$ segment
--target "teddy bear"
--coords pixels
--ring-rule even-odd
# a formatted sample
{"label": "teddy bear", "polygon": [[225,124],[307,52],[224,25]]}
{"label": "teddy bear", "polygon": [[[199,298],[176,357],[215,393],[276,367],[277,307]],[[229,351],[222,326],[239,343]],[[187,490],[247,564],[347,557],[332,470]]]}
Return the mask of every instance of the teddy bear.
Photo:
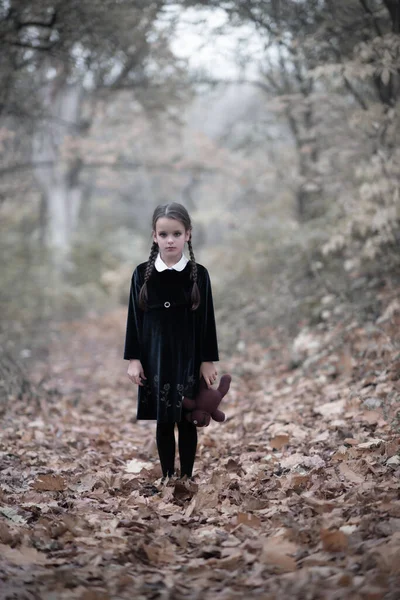
{"label": "teddy bear", "polygon": [[222,423],[225,419],[225,415],[218,407],[222,399],[228,391],[231,383],[231,377],[228,373],[221,377],[218,389],[208,388],[206,383],[203,377],[200,379],[199,390],[195,398],[191,399],[186,397],[183,398],[183,408],[187,411],[191,411],[186,413],[186,419],[194,424],[198,427],[208,426],[211,418]]}

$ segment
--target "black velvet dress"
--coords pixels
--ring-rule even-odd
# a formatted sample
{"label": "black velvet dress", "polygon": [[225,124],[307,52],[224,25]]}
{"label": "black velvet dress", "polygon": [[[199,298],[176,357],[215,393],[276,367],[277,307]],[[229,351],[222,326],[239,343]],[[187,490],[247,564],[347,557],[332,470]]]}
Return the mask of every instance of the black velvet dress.
{"label": "black velvet dress", "polygon": [[138,299],[147,263],[140,264],[135,270],[132,277],[127,322],[124,359],[137,359],[141,361],[146,379],[143,386],[139,386],[138,399],[137,418],[143,420],[156,420],[160,422],[177,422],[181,421],[182,405],[182,396],[194,397],[198,391],[200,363],[206,361],[219,361],[218,348],[211,285],[207,268],[197,263],[198,275],[197,279],[201,300],[197,310],[191,311],[191,292],[193,283],[190,277],[190,260],[182,271],[169,269],[159,272],[154,268],[147,283],[148,299],[148,308],[145,312],[138,307]]}

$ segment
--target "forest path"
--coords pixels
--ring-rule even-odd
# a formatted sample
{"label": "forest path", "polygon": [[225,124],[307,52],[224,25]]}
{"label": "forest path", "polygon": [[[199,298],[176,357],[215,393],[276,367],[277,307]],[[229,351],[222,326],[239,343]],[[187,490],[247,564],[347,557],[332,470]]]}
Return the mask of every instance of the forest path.
{"label": "forest path", "polygon": [[[228,420],[200,431],[195,483],[171,481],[166,487],[157,482],[160,475],[154,439],[154,423],[134,423],[136,391],[126,376],[127,363],[121,359],[126,311],[120,310],[103,316],[61,325],[53,336],[50,364],[36,364],[35,379],[44,378],[49,395],[35,403],[14,400],[4,414],[1,438],[0,531],[0,598],[57,600],[66,599],[95,600],[145,598],[178,600],[188,598],[229,600],[247,598],[396,599],[400,588],[400,561],[399,436],[392,423],[399,391],[400,356],[393,345],[387,343],[388,331],[372,335],[359,328],[349,330],[345,346],[318,359],[308,369],[288,370],[287,365],[269,364],[267,355],[257,344],[222,361],[218,371],[232,373],[232,387],[222,405]],[[398,328],[399,323],[391,321],[387,327]]]}

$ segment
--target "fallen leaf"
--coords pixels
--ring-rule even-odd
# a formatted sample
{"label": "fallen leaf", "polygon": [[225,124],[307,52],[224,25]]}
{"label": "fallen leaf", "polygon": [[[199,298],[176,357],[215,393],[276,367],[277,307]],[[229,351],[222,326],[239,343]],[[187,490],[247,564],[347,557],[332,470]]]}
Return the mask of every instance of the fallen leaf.
{"label": "fallen leaf", "polygon": [[260,557],[260,561],[268,565],[271,565],[278,568],[281,572],[291,572],[297,570],[297,565],[295,559],[290,554],[296,553],[297,546],[287,540],[282,539],[279,535],[275,537],[267,538],[264,542],[262,552]]}
{"label": "fallen leaf", "polygon": [[400,437],[399,439],[395,439],[385,443],[385,452],[388,457],[393,457],[391,456],[397,455],[400,449]]}
{"label": "fallen leaf", "polygon": [[174,498],[182,501],[186,500],[190,500],[196,494],[198,490],[198,485],[194,483],[190,482],[179,482],[179,481],[175,483],[173,494]]}
{"label": "fallen leaf", "polygon": [[361,415],[364,421],[372,425],[378,423],[382,417],[381,413],[375,410],[371,410],[365,412]]}
{"label": "fallen leaf", "polygon": [[308,468],[324,468],[326,465],[325,461],[318,455],[309,456],[305,456],[298,453],[293,454],[280,460],[280,464],[282,468],[292,468],[301,465]]}
{"label": "fallen leaf", "polygon": [[354,483],[363,483],[365,479],[360,475],[351,470],[346,463],[342,462],[339,466],[339,470],[340,472],[345,478]]}
{"label": "fallen leaf", "polygon": [[63,477],[56,475],[48,474],[44,474],[39,476],[32,486],[35,490],[40,491],[63,491],[67,488]]}
{"label": "fallen leaf", "polygon": [[320,500],[312,496],[312,492],[304,492],[301,497],[307,504],[313,508],[316,512],[321,514],[327,512],[331,512],[338,505],[335,502],[326,500]]}
{"label": "fallen leaf", "polygon": [[255,528],[259,528],[261,524],[261,522],[260,518],[253,514],[249,513],[245,513],[239,512],[236,517],[236,524],[244,524],[250,527]]}
{"label": "fallen leaf", "polygon": [[320,533],[323,546],[323,549],[328,552],[338,552],[345,551],[348,547],[348,539],[346,535],[343,531],[339,530],[335,530],[321,529]]}
{"label": "fallen leaf", "polygon": [[353,366],[353,362],[350,345],[345,345],[340,353],[337,365],[339,370],[345,378],[352,376]]}
{"label": "fallen leaf", "polygon": [[341,531],[346,535],[350,535],[356,531],[357,531],[357,525],[344,525],[340,527],[340,531]]}
{"label": "fallen leaf", "polygon": [[159,546],[157,543],[151,544],[143,544],[142,549],[145,553],[150,563],[158,564],[167,563],[173,563],[175,556],[174,546],[167,540],[165,538]]}
{"label": "fallen leaf", "polygon": [[2,514],[15,523],[22,524],[26,524],[26,519],[18,514],[17,511],[9,507],[0,507],[0,513]]}
{"label": "fallen leaf", "polygon": [[378,438],[374,438],[366,442],[360,443],[356,447],[360,449],[365,449],[374,448],[380,446],[383,442],[384,444],[384,440]]}
{"label": "fallen leaf", "polygon": [[335,401],[326,403],[322,405],[314,407],[314,412],[323,416],[327,417],[336,416],[340,414],[344,411],[345,405],[345,399]]}
{"label": "fallen leaf", "polygon": [[242,467],[239,462],[231,458],[230,457],[226,465],[226,467],[227,471],[230,472],[240,473],[243,471]]}
{"label": "fallen leaf", "polygon": [[284,458],[279,461],[282,468],[291,468],[301,464],[306,457],[303,455],[299,453],[294,453]]}
{"label": "fallen leaf", "polygon": [[289,435],[285,434],[280,434],[275,436],[270,440],[269,445],[274,449],[279,450],[283,447],[289,443]]}
{"label": "fallen leaf", "polygon": [[12,563],[13,564],[22,566],[34,564],[43,565],[47,563],[46,555],[42,553],[31,547],[23,546],[18,549],[14,548],[11,548],[7,545],[0,544],[0,554],[2,558]]}
{"label": "fallen leaf", "polygon": [[297,492],[298,492],[306,488],[310,481],[310,475],[307,474],[291,473],[289,477],[288,486],[290,490],[290,488]]}
{"label": "fallen leaf", "polygon": [[345,438],[344,440],[344,444],[352,446],[357,446],[359,442],[359,441],[353,438]]}
{"label": "fallen leaf", "polygon": [[154,466],[152,463],[134,458],[128,462],[125,468],[125,471],[129,473],[139,473],[144,469],[150,469]]}
{"label": "fallen leaf", "polygon": [[206,567],[214,567],[220,569],[226,569],[232,571],[240,565],[243,561],[243,552],[235,549],[229,549],[231,552],[231,554],[220,559],[214,558],[205,561]]}
{"label": "fallen leaf", "polygon": [[326,430],[322,432],[317,436],[313,439],[314,443],[318,442],[322,442],[328,440],[331,434],[332,433],[328,430]]}

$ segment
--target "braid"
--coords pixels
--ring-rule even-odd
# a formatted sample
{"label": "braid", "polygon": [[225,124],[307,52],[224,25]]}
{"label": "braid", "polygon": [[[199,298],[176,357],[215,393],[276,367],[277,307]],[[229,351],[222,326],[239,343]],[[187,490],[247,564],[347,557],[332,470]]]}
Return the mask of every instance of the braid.
{"label": "braid", "polygon": [[192,246],[191,239],[187,242],[190,255],[191,278],[193,282],[191,297],[192,303],[192,310],[196,310],[199,306],[200,302],[200,295],[198,286],[197,281],[197,276],[198,272],[194,254]]}
{"label": "braid", "polygon": [[148,298],[147,291],[147,283],[153,271],[156,258],[158,254],[159,248],[157,243],[153,242],[150,252],[149,258],[147,262],[144,279],[144,282],[140,290],[139,297],[139,307],[143,310],[147,310],[147,302]]}

